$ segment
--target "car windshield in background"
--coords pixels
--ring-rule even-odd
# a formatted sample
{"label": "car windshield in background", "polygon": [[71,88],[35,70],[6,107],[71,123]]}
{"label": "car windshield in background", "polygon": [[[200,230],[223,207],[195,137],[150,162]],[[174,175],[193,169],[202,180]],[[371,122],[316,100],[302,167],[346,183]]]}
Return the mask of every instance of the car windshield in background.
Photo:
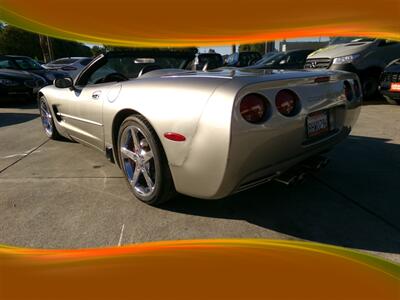
{"label": "car windshield in background", "polygon": [[140,73],[145,74],[144,70],[149,71],[159,69],[184,69],[192,58],[184,55],[170,56],[157,55],[147,56],[134,56],[136,55],[128,56],[122,55],[115,57],[108,57],[105,64],[90,75],[87,82],[94,84],[101,82],[101,80],[112,74],[118,74],[130,79],[137,78]]}
{"label": "car windshield in background", "polygon": [[160,69],[177,68],[184,68],[187,63],[187,60],[178,58],[170,57],[123,57],[121,58],[109,58],[108,61],[107,66],[113,69],[129,78],[136,78],[144,67],[149,66],[159,67]]}
{"label": "car windshield in background", "polygon": [[275,53],[277,54],[268,57],[257,62],[257,65],[273,65],[277,63],[283,59],[285,58],[286,54],[284,53]]}
{"label": "car windshield in background", "polygon": [[374,38],[370,38],[352,37],[336,37],[338,38],[333,38],[329,43],[329,45],[333,45],[349,43],[367,42],[371,42],[375,40]]}
{"label": "car windshield in background", "polygon": [[277,60],[281,59],[286,55],[283,53],[278,52],[271,54],[265,57],[264,57],[256,62],[255,65],[270,65],[274,64]]}
{"label": "car windshield in background", "polygon": [[62,59],[58,59],[49,63],[50,64],[54,65],[61,64],[70,64],[74,63],[79,60],[77,59],[68,58],[64,58]]}
{"label": "car windshield in background", "polygon": [[44,68],[38,63],[32,59],[26,58],[13,58],[13,60],[18,67],[19,69],[26,70],[40,70]]}

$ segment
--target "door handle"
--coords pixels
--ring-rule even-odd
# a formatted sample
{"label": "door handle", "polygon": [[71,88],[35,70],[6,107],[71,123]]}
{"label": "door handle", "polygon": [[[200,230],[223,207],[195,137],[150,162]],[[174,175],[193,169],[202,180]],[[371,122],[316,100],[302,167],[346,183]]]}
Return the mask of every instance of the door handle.
{"label": "door handle", "polygon": [[92,98],[92,99],[97,100],[100,98],[101,92],[102,91],[95,91],[94,93],[93,91]]}

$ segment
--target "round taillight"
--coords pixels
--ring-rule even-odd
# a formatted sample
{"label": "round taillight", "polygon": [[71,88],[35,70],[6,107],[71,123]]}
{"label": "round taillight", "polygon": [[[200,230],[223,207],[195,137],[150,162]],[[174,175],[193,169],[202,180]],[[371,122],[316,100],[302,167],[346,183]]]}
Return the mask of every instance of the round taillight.
{"label": "round taillight", "polygon": [[348,81],[344,81],[344,90],[345,96],[348,101],[351,101],[353,98],[353,93],[350,83]]}
{"label": "round taillight", "polygon": [[262,96],[258,94],[249,94],[242,98],[240,105],[240,113],[245,120],[251,123],[258,123],[264,120],[266,113],[267,104],[266,103],[266,99]]}
{"label": "round taillight", "polygon": [[361,95],[361,91],[360,86],[358,80],[354,80],[354,89],[355,95],[358,99]]}
{"label": "round taillight", "polygon": [[292,116],[296,115],[299,111],[300,103],[298,96],[292,91],[287,89],[285,89],[278,92],[275,98],[275,103],[278,110],[282,115],[287,116]]}

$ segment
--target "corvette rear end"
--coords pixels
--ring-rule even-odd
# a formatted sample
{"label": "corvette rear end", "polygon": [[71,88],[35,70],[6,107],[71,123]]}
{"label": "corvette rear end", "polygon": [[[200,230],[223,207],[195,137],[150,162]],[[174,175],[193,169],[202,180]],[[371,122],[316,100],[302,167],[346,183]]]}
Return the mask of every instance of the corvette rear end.
{"label": "corvette rear end", "polygon": [[[179,167],[171,166],[176,189],[182,193],[202,198],[220,198],[279,177],[290,169],[329,150],[336,144],[348,136],[359,115],[361,100],[360,86],[357,76],[346,72],[277,72],[241,73],[237,71],[229,82],[216,89],[203,112],[185,162]],[[234,101],[230,101],[230,97],[234,97]]]}

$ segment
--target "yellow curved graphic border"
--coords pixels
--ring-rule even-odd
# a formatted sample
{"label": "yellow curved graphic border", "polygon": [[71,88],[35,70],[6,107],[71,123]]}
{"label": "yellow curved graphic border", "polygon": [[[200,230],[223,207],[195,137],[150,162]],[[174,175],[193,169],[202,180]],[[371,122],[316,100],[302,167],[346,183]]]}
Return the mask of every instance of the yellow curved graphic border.
{"label": "yellow curved graphic border", "polygon": [[119,299],[265,299],[398,299],[400,291],[400,266],[367,254],[339,247],[309,242],[254,239],[216,239],[155,242],[118,247],[70,250],[30,249],[5,246],[0,246],[0,293],[2,299]]}
{"label": "yellow curved graphic border", "polygon": [[371,36],[396,40],[400,40],[400,2],[396,0],[384,0],[376,1],[354,0],[345,2],[334,0],[317,1],[313,0],[288,0],[284,1],[250,0],[243,1],[217,0],[204,0],[195,2],[180,0],[149,0],[143,1],[121,0],[108,1],[102,0],[71,0],[65,1],[43,0],[2,0],[0,6],[0,20],[28,30],[56,37],[95,43],[125,46],[162,46],[166,47],[218,45],[240,43],[246,43],[287,38],[314,36]]}

